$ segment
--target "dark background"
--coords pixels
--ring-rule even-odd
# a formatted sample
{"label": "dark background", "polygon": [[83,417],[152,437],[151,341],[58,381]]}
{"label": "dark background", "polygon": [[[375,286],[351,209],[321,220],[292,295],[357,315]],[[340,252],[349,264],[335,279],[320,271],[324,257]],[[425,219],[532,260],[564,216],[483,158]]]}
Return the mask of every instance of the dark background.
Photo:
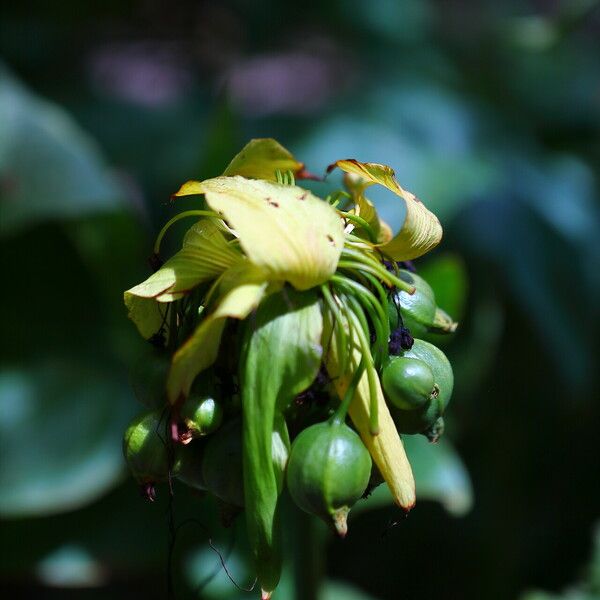
{"label": "dark background", "polygon": [[[449,416],[446,445],[431,449],[411,439],[409,447],[423,499],[407,519],[375,498],[357,511],[346,541],[327,539],[322,563],[327,576],[323,599],[514,599],[535,588],[556,592],[575,585],[570,600],[600,598],[600,551],[590,570],[595,524],[600,515],[599,397],[597,388],[600,279],[599,205],[600,125],[600,11],[594,1],[333,0],[311,3],[242,0],[225,2],[104,2],[6,2],[0,13],[0,255],[2,259],[0,305],[0,504],[2,549],[0,589],[14,598],[165,598],[169,527],[197,518],[177,529],[172,568],[178,598],[253,598],[235,589],[222,571],[206,586],[202,583],[220,564],[206,542],[209,534],[226,555],[231,574],[243,585],[252,580],[245,557],[243,526],[220,531],[212,503],[177,487],[171,504],[165,489],[156,505],[145,504],[124,472],[119,441],[128,420],[140,409],[129,388],[127,371],[141,346],[122,306],[122,291],[148,275],[146,260],[160,224],[184,205],[171,206],[169,196],[186,179],[217,175],[250,137],[275,137],[318,174],[336,159],[350,157],[392,165],[402,185],[417,194],[441,219],[446,233],[441,247],[417,264],[462,323],[454,341],[444,347],[454,365],[457,385]],[[293,578],[287,570],[278,597],[293,597]],[[300,552],[298,533],[289,527],[289,555]],[[399,220],[387,198],[380,198],[384,217]],[[556,597],[530,593],[528,600]]]}

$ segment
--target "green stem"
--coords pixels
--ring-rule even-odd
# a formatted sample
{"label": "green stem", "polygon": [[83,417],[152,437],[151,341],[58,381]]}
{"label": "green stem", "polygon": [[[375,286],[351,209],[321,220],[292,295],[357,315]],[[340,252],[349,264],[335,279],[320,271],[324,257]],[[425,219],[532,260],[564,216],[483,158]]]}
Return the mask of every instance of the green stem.
{"label": "green stem", "polygon": [[[371,259],[366,258],[362,260],[340,260],[338,263],[338,268],[345,268],[368,272],[377,277],[381,280],[402,290],[412,295],[416,291],[415,287],[402,280],[386,270],[381,264]],[[342,252],[346,250],[345,248]]]}
{"label": "green stem", "polygon": [[[379,434],[378,417],[377,374],[370,351],[369,342],[361,324],[361,318],[354,311],[349,309],[348,314],[350,321],[354,321],[356,333],[363,358],[366,360],[366,367],[369,386],[370,406],[370,431],[373,436]],[[348,297],[349,303],[356,302],[352,297]],[[362,315],[363,320],[365,315]]]}
{"label": "green stem", "polygon": [[[379,367],[383,366],[387,360],[388,352],[388,342],[390,338],[390,326],[387,311],[387,298],[383,290],[380,286],[386,308],[381,305],[381,298],[378,300],[368,288],[354,280],[349,278],[334,275],[331,279],[334,283],[341,285],[344,289],[352,294],[359,300],[371,319],[376,334],[378,353],[378,358],[377,362]],[[375,278],[367,273],[363,274],[368,277],[369,282],[380,285]]]}
{"label": "green stem", "polygon": [[362,357],[360,362],[352,377],[351,381],[342,401],[332,417],[330,418],[332,424],[340,425],[344,423],[350,405],[352,401],[361,378],[366,368],[365,359]]}
{"label": "green stem", "polygon": [[[352,279],[338,275],[335,275],[330,278],[333,283],[341,287],[344,292],[358,299],[363,308],[368,314],[375,329],[376,336],[377,358],[376,362],[381,366],[387,354],[386,350],[389,337],[389,327],[386,327],[388,319],[387,315],[384,311],[379,302],[369,289]],[[366,334],[369,333],[367,324]]]}
{"label": "green stem", "polygon": [[294,596],[296,600],[318,600],[321,594],[321,588],[324,576],[324,557],[325,543],[320,521],[294,506],[293,511],[294,539]]}
{"label": "green stem", "polygon": [[[347,352],[348,344],[348,338],[341,311],[327,285],[322,285],[321,290],[325,301],[332,315],[332,329],[333,327],[332,335],[336,337],[338,359],[340,374],[344,373],[347,365],[349,352]],[[335,331],[337,328],[337,334]]]}
{"label": "green stem", "polygon": [[342,211],[337,212],[345,219],[352,222],[360,227],[366,231],[369,237],[369,241],[372,243],[377,243],[377,237],[374,231],[370,225],[366,220],[359,216],[354,214]]}
{"label": "green stem", "polygon": [[370,274],[364,273],[367,278],[376,291],[379,296],[379,306],[381,307],[383,320],[382,323],[384,330],[383,336],[385,341],[383,355],[383,364],[387,364],[388,352],[388,345],[390,334],[390,329],[388,313],[388,297],[385,291],[377,279]]}
{"label": "green stem", "polygon": [[165,234],[172,225],[181,219],[194,216],[195,217],[209,217],[221,219],[221,216],[217,213],[213,211],[201,210],[188,210],[190,211],[185,211],[176,215],[165,224],[158,235],[154,245],[154,253],[158,256],[160,249],[160,245]]}

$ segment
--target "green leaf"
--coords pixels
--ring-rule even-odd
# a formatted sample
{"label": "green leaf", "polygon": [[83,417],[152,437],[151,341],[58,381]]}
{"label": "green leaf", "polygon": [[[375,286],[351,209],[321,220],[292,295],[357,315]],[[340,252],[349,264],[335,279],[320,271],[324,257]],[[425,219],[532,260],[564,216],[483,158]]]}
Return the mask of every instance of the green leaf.
{"label": "green leaf", "polygon": [[304,165],[296,160],[291,153],[272,138],[252,139],[233,159],[225,170],[223,175],[227,176],[240,175],[246,178],[276,181],[275,171],[279,170],[283,172],[290,170],[295,174],[301,171]]}
{"label": "green leaf", "polygon": [[165,322],[167,307],[165,304],[157,302],[154,298],[145,298],[125,291],[124,296],[124,302],[128,312],[128,317],[133,321],[143,339],[148,339],[157,334]]}
{"label": "green leaf", "polygon": [[86,214],[112,211],[121,208],[121,192],[112,180],[96,145],[61,108],[32,94],[23,86],[0,63],[0,168],[2,216],[0,220],[0,235],[4,235],[43,220],[76,217]]}
{"label": "green leaf", "polygon": [[46,362],[27,368],[7,367],[0,371],[0,432],[2,440],[2,451],[0,455],[0,513],[4,517],[19,517],[50,514],[74,509],[84,505],[106,493],[122,476],[124,466],[121,449],[122,432],[132,414],[132,404],[128,402],[127,382],[116,379],[111,372],[80,365],[75,360]]}
{"label": "green leaf", "polygon": [[344,242],[343,222],[332,207],[303,188],[234,176],[230,177],[219,177],[200,182],[194,181],[186,182],[175,195],[205,194],[208,205],[220,214],[234,230],[246,255],[252,263],[264,269],[272,281],[288,281],[299,290],[308,289],[324,282],[335,272]]}
{"label": "green leaf", "polygon": [[269,297],[261,304],[253,318],[246,323],[240,372],[243,412],[244,482],[246,517],[250,541],[260,584],[264,590],[272,591],[278,582],[281,568],[279,509],[278,501],[283,485],[283,469],[279,472],[274,468],[272,442],[275,422],[294,397],[309,386],[317,375],[322,357],[321,337],[323,324],[319,301],[315,293],[299,293],[289,289],[285,289]]}

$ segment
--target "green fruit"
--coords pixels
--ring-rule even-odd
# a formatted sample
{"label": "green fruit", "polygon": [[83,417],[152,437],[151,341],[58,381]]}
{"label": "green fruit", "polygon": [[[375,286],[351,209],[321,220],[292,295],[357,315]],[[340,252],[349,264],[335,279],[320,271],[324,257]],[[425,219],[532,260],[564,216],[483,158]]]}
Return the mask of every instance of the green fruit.
{"label": "green fruit", "polygon": [[382,385],[387,400],[397,408],[404,410],[413,410],[423,408],[430,400],[434,387],[434,376],[432,370],[424,361],[414,358],[403,356],[392,358],[383,371],[382,378]]}
{"label": "green fruit", "polygon": [[244,507],[243,469],[242,462],[242,430],[241,421],[236,419],[223,426],[207,440],[202,461],[201,477],[205,483],[207,489],[217,497],[227,503],[239,507]]}
{"label": "green fruit", "polygon": [[162,419],[159,410],[139,415],[130,425],[125,432],[123,443],[123,453],[133,477],[141,484],[150,484],[167,480],[169,471],[169,459],[167,443],[166,420]]}
{"label": "green fruit", "polygon": [[356,501],[363,495],[369,482],[372,462],[369,453],[356,433],[346,425],[326,421],[312,426],[302,431],[293,443],[287,470],[287,481],[290,494],[297,505],[305,511],[320,517],[328,524],[332,524],[338,533],[343,537],[347,531],[347,514]]}
{"label": "green fruit", "polygon": [[170,355],[163,350],[148,345],[148,347],[136,361],[130,373],[132,387],[136,398],[145,406],[150,409],[155,409],[164,406],[166,402],[166,383],[167,377],[170,367]]}
{"label": "green fruit", "polygon": [[222,422],[223,418],[223,409],[221,405],[212,395],[192,393],[185,401],[182,406],[179,414],[194,437],[199,437],[208,435],[218,429]]}
{"label": "green fruit", "polygon": [[433,397],[423,408],[412,410],[401,410],[391,405],[390,412],[399,433],[408,434],[415,434],[424,432],[430,429],[442,415],[442,408],[437,398]]}
{"label": "green fruit", "polygon": [[193,441],[187,445],[178,444],[177,446],[173,471],[176,478],[186,485],[194,489],[202,491],[207,490],[207,486],[202,474],[202,465],[204,454],[204,446],[202,442],[198,441]]}
{"label": "green fruit", "polygon": [[450,363],[446,356],[439,348],[432,344],[423,340],[415,339],[411,349],[403,352],[402,356],[421,360],[429,366],[433,373],[435,383],[438,389],[438,399],[442,407],[442,413],[448,404],[452,395],[454,380],[452,368]]}
{"label": "green fruit", "polygon": [[411,349],[402,353],[402,358],[411,358],[420,360],[427,364],[433,374],[435,389],[432,399],[421,408],[413,410],[402,410],[394,406],[390,406],[390,411],[399,432],[409,434],[426,432],[431,429],[443,414],[452,394],[453,386],[453,374],[451,366],[446,356],[440,349],[426,341],[416,339]]}
{"label": "green fruit", "polygon": [[388,312],[391,330],[397,329],[400,324],[399,312],[402,318],[402,324],[409,329],[414,337],[424,335],[429,327],[434,321],[436,310],[436,305],[434,292],[427,282],[418,275],[406,270],[399,270],[399,277],[416,288],[415,293],[411,295],[403,291],[396,291],[392,296],[388,305]]}

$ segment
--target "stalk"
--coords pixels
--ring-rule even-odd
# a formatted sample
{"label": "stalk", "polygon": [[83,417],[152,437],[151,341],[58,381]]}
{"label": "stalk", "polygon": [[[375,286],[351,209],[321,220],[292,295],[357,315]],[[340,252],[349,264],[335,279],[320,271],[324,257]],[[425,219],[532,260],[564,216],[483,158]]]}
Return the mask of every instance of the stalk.
{"label": "stalk", "polygon": [[173,217],[163,226],[158,235],[154,245],[154,253],[158,256],[160,249],[160,245],[165,234],[172,225],[183,218],[192,217],[208,217],[220,219],[222,218],[219,214],[213,211],[203,210],[197,209],[199,210],[193,210],[185,211]]}
{"label": "stalk", "polygon": [[377,243],[377,237],[374,231],[370,225],[366,220],[359,216],[355,214],[342,211],[337,212],[345,219],[352,222],[360,227],[366,231],[369,237],[369,241],[372,243]]}
{"label": "stalk", "polygon": [[346,268],[368,272],[390,285],[392,285],[412,295],[416,291],[415,287],[402,280],[386,270],[381,264],[371,259],[367,259],[362,261],[342,260],[338,262],[338,268]]}
{"label": "stalk", "polygon": [[334,414],[330,419],[332,424],[340,425],[345,422],[346,416],[350,405],[354,397],[357,388],[366,366],[364,357],[362,358],[355,372],[340,404]]}
{"label": "stalk", "polygon": [[363,308],[368,314],[375,329],[376,337],[376,344],[378,352],[377,361],[378,365],[382,366],[385,356],[387,356],[387,345],[389,337],[389,327],[386,327],[387,323],[387,317],[379,303],[370,290],[354,280],[338,275],[334,275],[331,279],[333,283],[341,287],[344,292],[352,295],[359,300]]}
{"label": "stalk", "polygon": [[340,365],[340,372],[344,373],[347,366],[347,358],[350,353],[345,351],[348,347],[348,336],[345,328],[341,311],[327,285],[322,285],[321,289],[325,302],[332,314],[334,322],[334,329],[338,328],[338,334],[335,339],[338,343],[338,353]]}

